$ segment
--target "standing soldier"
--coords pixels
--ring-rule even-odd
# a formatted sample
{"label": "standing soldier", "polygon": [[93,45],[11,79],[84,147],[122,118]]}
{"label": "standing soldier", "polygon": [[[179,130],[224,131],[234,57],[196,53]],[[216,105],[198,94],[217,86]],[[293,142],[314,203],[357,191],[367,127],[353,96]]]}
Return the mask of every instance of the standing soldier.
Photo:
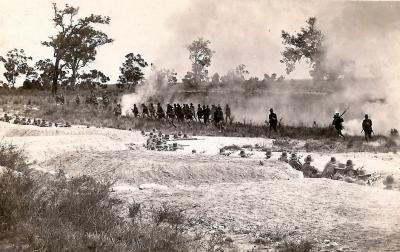
{"label": "standing soldier", "polygon": [[228,119],[229,117],[229,122],[232,122],[231,115],[231,110],[228,104],[226,104],[225,109],[225,122],[228,123]]}
{"label": "standing soldier", "polygon": [[156,118],[156,111],[154,107],[153,103],[150,103],[149,105],[149,109],[150,117],[155,118]]}
{"label": "standing soldier", "polygon": [[196,115],[196,111],[194,106],[193,103],[190,103],[190,109],[192,116],[195,120],[197,120]]}
{"label": "standing soldier", "polygon": [[216,110],[216,106],[213,104],[211,107],[210,113],[212,122],[215,122],[216,117],[215,119],[216,112],[215,114]]}
{"label": "standing soldier", "polygon": [[208,124],[211,111],[210,110],[209,105],[205,106],[204,104],[203,109],[203,114],[204,124]]}
{"label": "standing soldier", "polygon": [[364,131],[365,136],[365,140],[368,141],[368,139],[372,139],[372,135],[373,131],[372,126],[372,121],[373,120],[369,119],[368,114],[365,114],[365,118],[362,123],[362,131]]}
{"label": "standing soldier", "polygon": [[203,109],[200,104],[198,104],[197,111],[197,116],[199,123],[203,117]]}
{"label": "standing soldier", "polygon": [[332,124],[335,128],[339,136],[345,138],[345,137],[342,133],[342,131],[344,128],[342,124],[343,124],[344,120],[340,115],[339,113],[335,113],[335,115],[334,115]]}
{"label": "standing soldier", "polygon": [[167,104],[167,109],[166,114],[167,112],[167,117],[172,120],[173,120],[175,115],[174,114],[174,110],[172,106],[170,105],[172,104]]}
{"label": "standing soldier", "polygon": [[148,119],[149,115],[149,112],[147,106],[144,104],[142,104],[142,116],[143,118],[147,117]]}
{"label": "standing soldier", "polygon": [[139,113],[138,109],[135,103],[132,109],[133,114],[135,118],[137,118]]}
{"label": "standing soldier", "polygon": [[178,103],[176,107],[175,114],[178,120],[179,121],[183,121],[184,117],[184,116],[181,105]]}
{"label": "standing soldier", "polygon": [[165,115],[164,111],[161,105],[160,104],[159,102],[157,105],[157,117],[158,119],[162,119],[166,116]]}
{"label": "standing soldier", "polygon": [[270,108],[269,121],[269,127],[270,131],[273,130],[276,132],[277,132],[277,123],[278,125],[277,115],[274,113],[272,108]]}

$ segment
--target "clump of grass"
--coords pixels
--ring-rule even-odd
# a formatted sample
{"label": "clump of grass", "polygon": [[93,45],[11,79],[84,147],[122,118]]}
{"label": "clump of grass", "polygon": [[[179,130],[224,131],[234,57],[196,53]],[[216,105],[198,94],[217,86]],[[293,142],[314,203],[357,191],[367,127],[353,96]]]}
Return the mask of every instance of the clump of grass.
{"label": "clump of grass", "polygon": [[303,240],[303,239],[299,241],[285,241],[281,246],[279,249],[280,252],[307,252],[312,251],[313,247],[313,243],[307,240]]}

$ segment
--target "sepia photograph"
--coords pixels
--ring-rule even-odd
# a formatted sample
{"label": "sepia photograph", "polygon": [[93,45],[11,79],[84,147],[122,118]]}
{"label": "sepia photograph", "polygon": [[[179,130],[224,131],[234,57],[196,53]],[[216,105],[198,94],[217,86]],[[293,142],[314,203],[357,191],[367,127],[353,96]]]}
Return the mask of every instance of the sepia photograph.
{"label": "sepia photograph", "polygon": [[318,252],[377,252],[400,251],[400,48],[400,1],[260,0],[0,0],[0,252]]}

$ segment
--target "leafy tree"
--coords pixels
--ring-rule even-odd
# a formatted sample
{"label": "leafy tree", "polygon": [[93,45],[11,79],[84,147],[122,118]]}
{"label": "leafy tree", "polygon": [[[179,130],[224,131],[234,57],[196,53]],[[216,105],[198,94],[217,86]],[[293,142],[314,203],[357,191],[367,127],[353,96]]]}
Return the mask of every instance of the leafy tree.
{"label": "leafy tree", "polygon": [[81,84],[84,84],[89,85],[93,87],[97,86],[101,86],[101,85],[106,83],[111,80],[110,79],[110,78],[100,71],[96,70],[90,70],[90,72],[81,74],[79,77],[82,81]]}
{"label": "leafy tree", "polygon": [[186,76],[194,79],[191,80],[185,78],[185,80],[196,85],[197,85],[208,80],[208,72],[207,67],[209,67],[211,63],[211,59],[214,52],[208,46],[212,43],[208,40],[204,40],[200,38],[196,40],[194,40],[190,45],[186,46],[189,51],[189,58],[192,63],[192,74]]}
{"label": "leafy tree", "polygon": [[119,82],[124,85],[122,86],[126,86],[129,88],[133,86],[134,87],[138,84],[140,80],[144,79],[144,74],[142,70],[149,65],[148,64],[145,60],[144,60],[140,54],[135,55],[134,53],[130,53],[125,56],[125,60],[120,68],[121,75],[119,77]]}
{"label": "leafy tree", "polygon": [[78,13],[79,9],[66,4],[64,9],[58,9],[55,3],[53,3],[54,15],[53,21],[54,25],[57,30],[57,34],[49,39],[49,41],[42,42],[42,45],[53,48],[55,61],[52,82],[52,89],[53,93],[57,93],[57,84],[60,71],[66,66],[72,71],[71,78],[72,85],[74,85],[77,77],[78,70],[94,60],[97,53],[97,48],[102,45],[113,42],[105,33],[104,33],[95,29],[93,25],[104,24],[109,24],[111,18],[104,16],[91,14],[90,16],[81,18],[76,17]]}
{"label": "leafy tree", "polygon": [[13,49],[9,51],[8,51],[6,55],[6,57],[0,56],[0,61],[3,62],[6,72],[3,74],[9,84],[11,84],[12,88],[14,88],[17,77],[21,74],[25,74],[29,73],[29,75],[32,71],[28,64],[28,61],[33,59],[30,57],[26,56],[24,51],[23,49],[17,50],[19,49]]}
{"label": "leafy tree", "polygon": [[329,79],[336,79],[340,73],[340,69],[333,70],[327,68],[324,64],[326,53],[326,49],[323,44],[325,37],[321,30],[316,27],[316,17],[311,17],[306,21],[307,25],[305,28],[301,28],[301,31],[295,35],[290,35],[287,31],[282,31],[282,37],[285,47],[283,52],[281,52],[283,58],[280,62],[285,64],[287,74],[291,73],[295,68],[295,64],[299,62],[303,59],[305,59],[312,69],[309,74],[316,80]]}

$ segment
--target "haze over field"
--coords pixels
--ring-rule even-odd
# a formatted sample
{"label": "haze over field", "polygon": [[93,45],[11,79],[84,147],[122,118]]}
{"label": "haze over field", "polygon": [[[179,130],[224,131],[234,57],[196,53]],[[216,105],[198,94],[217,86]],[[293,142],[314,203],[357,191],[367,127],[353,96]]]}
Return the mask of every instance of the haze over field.
{"label": "haze over field", "polygon": [[[199,36],[211,41],[211,48],[216,52],[213,56],[209,70],[210,75],[217,71],[222,76],[229,70],[240,64],[245,64],[251,75],[262,79],[264,73],[270,74],[274,72],[285,75],[285,65],[279,62],[283,48],[281,34],[282,29],[292,33],[305,26],[305,20],[314,15],[317,19],[317,26],[325,33],[328,51],[325,64],[333,68],[341,64],[341,60],[350,60],[354,62],[347,70],[353,72],[356,77],[373,79],[373,83],[349,82],[347,88],[326,101],[330,104],[319,104],[318,109],[311,110],[314,115],[322,115],[324,123],[329,120],[332,112],[345,109],[338,104],[348,104],[351,100],[354,115],[348,125],[358,129],[361,116],[365,113],[370,113],[382,133],[400,125],[398,114],[400,91],[398,87],[399,82],[400,56],[400,19],[397,15],[400,11],[400,2],[366,2],[278,1],[197,1],[140,1],[120,0],[111,6],[109,1],[103,0],[96,1],[95,5],[90,1],[77,0],[56,2],[61,8],[65,3],[80,7],[80,16],[92,13],[111,16],[111,25],[102,28],[115,42],[100,48],[95,62],[89,67],[98,69],[111,77],[111,83],[116,82],[119,74],[119,68],[125,54],[132,52],[142,54],[145,59],[160,68],[176,69],[179,81],[191,67],[186,46]],[[0,2],[0,55],[13,48],[22,48],[36,60],[44,58],[52,58],[52,51],[39,43],[54,34],[51,20],[52,14],[51,2],[42,0],[28,1],[17,0]],[[265,106],[279,107],[287,122],[302,121],[309,123],[319,118],[287,109],[286,101],[291,102],[291,97],[278,98],[285,103],[276,104],[266,94],[265,98],[247,101],[239,106],[245,108],[244,111],[257,111],[258,116],[251,119],[262,123],[265,118]],[[286,79],[309,78],[307,64],[299,65]],[[363,101],[377,98],[384,98],[386,103],[372,103]],[[147,78],[151,80],[151,73],[147,67]],[[4,69],[0,67],[1,76]]]}

